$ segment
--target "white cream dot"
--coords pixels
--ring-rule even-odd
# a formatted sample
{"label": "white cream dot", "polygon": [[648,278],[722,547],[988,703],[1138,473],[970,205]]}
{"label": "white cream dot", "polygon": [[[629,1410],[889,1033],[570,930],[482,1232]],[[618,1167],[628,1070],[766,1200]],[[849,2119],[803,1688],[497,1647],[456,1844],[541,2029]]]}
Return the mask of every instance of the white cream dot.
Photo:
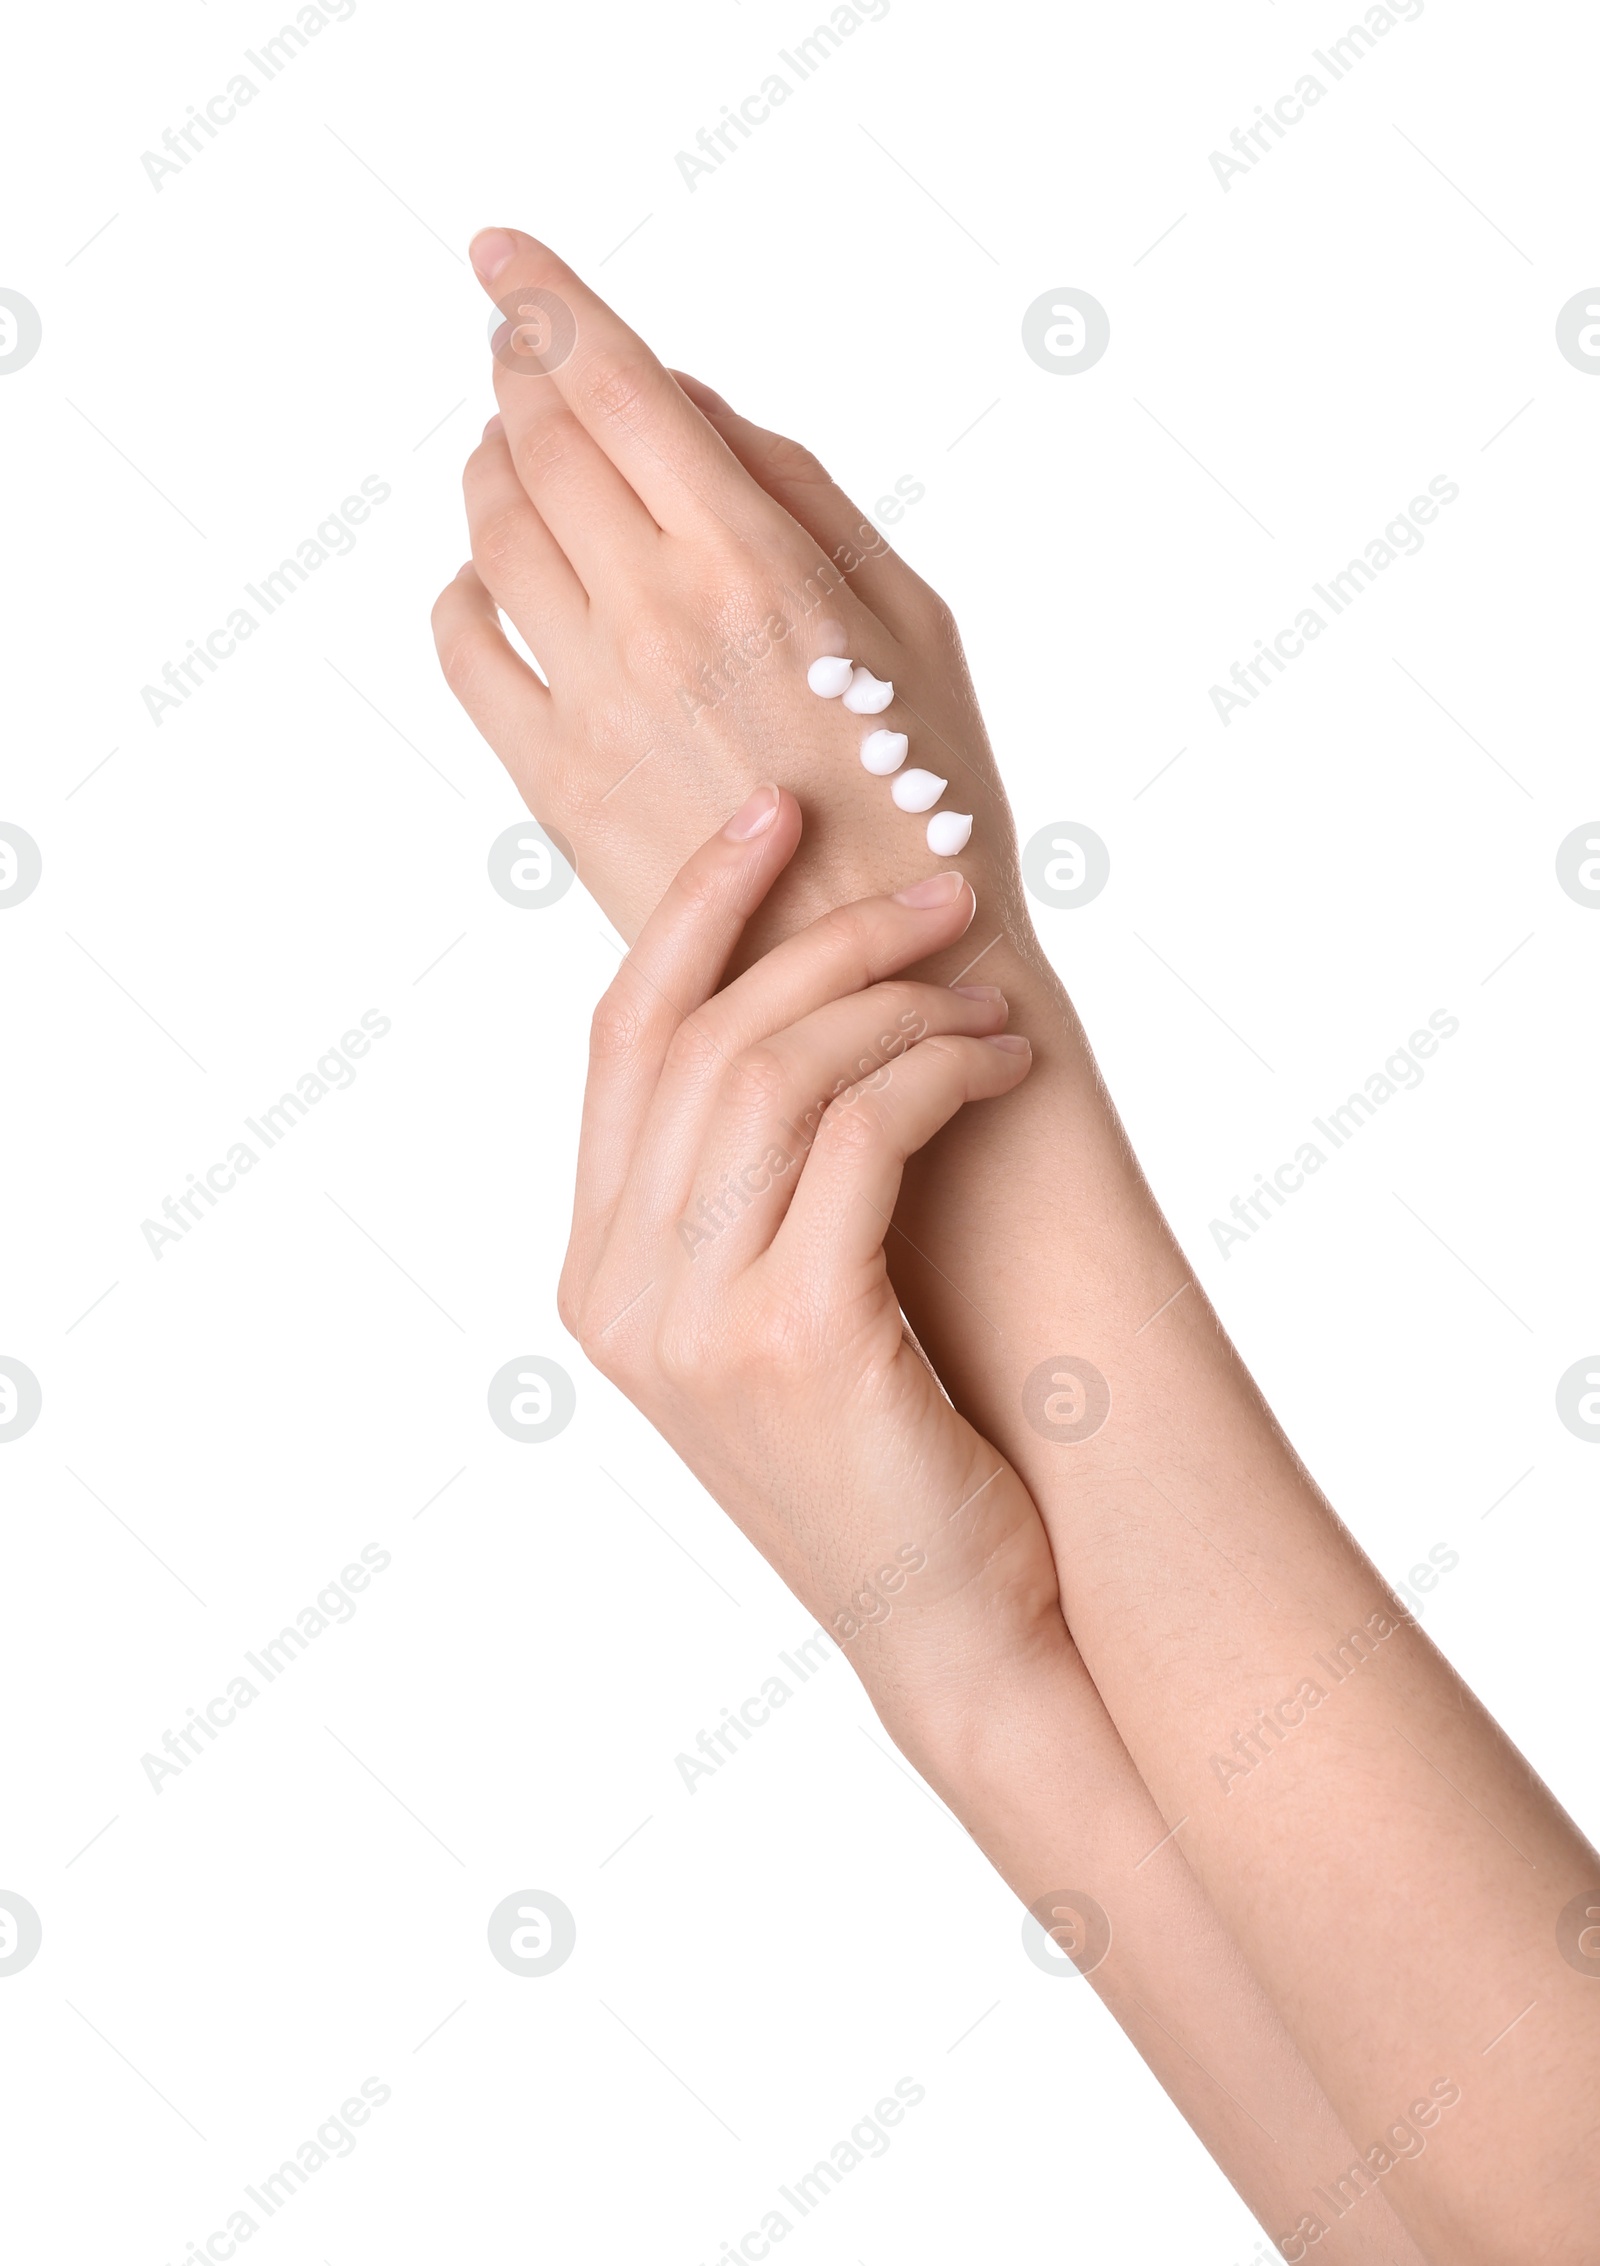
{"label": "white cream dot", "polygon": [[807,673],[807,683],[812,691],[825,698],[837,698],[846,693],[852,683],[854,672],[850,659],[832,656],[822,656],[812,662]]}
{"label": "white cream dot", "polygon": [[876,776],[886,776],[898,770],[905,760],[910,745],[906,734],[880,729],[868,734],[862,743],[860,752],[861,762],[867,771]]}
{"label": "white cream dot", "polygon": [[914,768],[901,772],[893,778],[891,785],[892,798],[897,807],[906,812],[917,813],[929,810],[936,803],[948,784],[947,780],[924,769]]}
{"label": "white cream dot", "polygon": [[857,667],[843,696],[845,707],[855,713],[872,715],[880,713],[888,707],[893,699],[894,689],[891,681],[879,680],[866,667]]}
{"label": "white cream dot", "polygon": [[949,811],[939,811],[929,819],[926,835],[929,851],[937,857],[945,858],[957,855],[966,847],[971,837],[973,822],[972,814],[961,814]]}

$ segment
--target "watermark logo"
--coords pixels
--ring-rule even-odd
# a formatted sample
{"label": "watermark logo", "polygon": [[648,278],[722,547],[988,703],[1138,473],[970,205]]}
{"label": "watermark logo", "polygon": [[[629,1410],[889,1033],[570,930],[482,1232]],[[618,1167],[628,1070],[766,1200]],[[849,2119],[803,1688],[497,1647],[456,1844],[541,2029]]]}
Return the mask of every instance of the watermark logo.
{"label": "watermark logo", "polygon": [[1034,1900],[1024,1915],[1021,1932],[1023,1948],[1034,1965],[1051,1977],[1087,1976],[1103,1962],[1111,1947],[1111,1923],[1101,1904],[1084,1892],[1074,1890],[1051,1892]]}
{"label": "watermark logo", "polygon": [[487,1927],[487,1940],[495,1960],[511,1974],[521,1977],[539,1977],[553,1972],[568,1960],[576,1944],[576,1921],[570,1909],[560,1899],[545,1891],[525,1889],[507,1896],[491,1912]]}
{"label": "watermark logo", "polygon": [[23,828],[0,821],[0,910],[10,909],[26,900],[38,885],[42,871],[42,857],[36,841]]}
{"label": "watermark logo", "polygon": [[40,1949],[42,1940],[42,1925],[38,1911],[25,1899],[14,1891],[0,1890],[0,1978],[9,1977],[29,1965]]}
{"label": "watermark logo", "polygon": [[491,843],[486,864],[491,885],[501,898],[520,909],[539,909],[558,901],[570,887],[575,876],[575,855],[565,837],[530,818],[505,830]]}
{"label": "watermark logo", "polygon": [[1558,847],[1555,863],[1558,882],[1565,893],[1576,903],[1589,909],[1600,909],[1600,819],[1580,826],[1567,836]]}
{"label": "watermark logo", "polygon": [[1600,285],[1580,292],[1567,302],[1559,312],[1555,327],[1556,342],[1563,357],[1575,368],[1588,375],[1600,375]]}
{"label": "watermark logo", "polygon": [[566,1428],[576,1410],[575,1385],[566,1371],[553,1361],[532,1355],[515,1358],[498,1369],[489,1384],[487,1398],[491,1419],[505,1435],[522,1445],[549,1440]]}
{"label": "watermark logo", "polygon": [[20,1437],[32,1427],[41,1412],[42,1394],[38,1379],[26,1365],[11,1357],[0,1356],[0,1445]]}
{"label": "watermark logo", "polygon": [[1101,837],[1088,827],[1075,822],[1059,821],[1046,826],[1032,836],[1021,853],[1024,884],[1036,901],[1056,909],[1076,909],[1093,901],[1105,889],[1110,873],[1109,849]]}
{"label": "watermark logo", "polygon": [[1556,1941],[1562,1957],[1579,1974],[1600,1978],[1600,1888],[1591,1888],[1580,1893],[1569,1901],[1558,1917],[1556,1925]]}
{"label": "watermark logo", "polygon": [[1557,1384],[1555,1397],[1557,1412],[1563,1425],[1577,1438],[1589,1443],[1600,1442],[1600,1352],[1580,1360],[1566,1371]]}
{"label": "watermark logo", "polygon": [[1103,305],[1089,293],[1070,287],[1059,287],[1042,293],[1025,311],[1020,331],[1025,350],[1036,365],[1054,375],[1080,375],[1095,365],[1106,354],[1110,337],[1109,317]]}
{"label": "watermark logo", "polygon": [[525,286],[496,301],[496,318],[490,322],[490,344],[495,360],[507,370],[520,375],[548,375],[561,367],[569,358],[575,346],[577,333],[576,316],[567,302],[554,292],[542,287]]}
{"label": "watermark logo", "polygon": [[1042,1438],[1060,1444],[1080,1444],[1096,1434],[1106,1422],[1111,1406],[1111,1390],[1105,1376],[1083,1357],[1065,1355],[1048,1358],[1033,1370],[1023,1386],[1022,1407],[1027,1420]]}
{"label": "watermark logo", "polygon": [[42,340],[42,323],[38,311],[26,297],[10,289],[0,287],[0,376],[13,374],[25,367],[35,357]]}

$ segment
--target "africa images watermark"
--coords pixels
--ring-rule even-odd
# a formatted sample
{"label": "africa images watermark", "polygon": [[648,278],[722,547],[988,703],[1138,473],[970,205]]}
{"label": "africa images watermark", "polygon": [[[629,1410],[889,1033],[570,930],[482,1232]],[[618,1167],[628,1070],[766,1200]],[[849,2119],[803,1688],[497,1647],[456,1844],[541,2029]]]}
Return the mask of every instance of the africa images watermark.
{"label": "africa images watermark", "polygon": [[896,1030],[879,1036],[876,1055],[862,1055],[856,1068],[838,1079],[830,1093],[820,1097],[801,1116],[799,1124],[781,1118],[780,1129],[793,1143],[792,1149],[774,1140],[760,1159],[725,1177],[716,1194],[701,1197],[695,1207],[699,1217],[684,1216],[677,1224],[678,1238],[693,1260],[747,1210],[756,1197],[768,1191],[808,1154],[828,1109],[842,1100],[848,1107],[879,1087],[892,1073],[892,1063],[927,1034],[927,1022],[908,1009],[897,1018]]}
{"label": "africa images watermark", "polygon": [[1399,1092],[1416,1089],[1425,1079],[1422,1064],[1461,1029],[1458,1018],[1442,1007],[1429,1016],[1427,1029],[1417,1029],[1344,1102],[1310,1121],[1329,1145],[1327,1152],[1310,1138],[1301,1142],[1292,1159],[1284,1160],[1269,1177],[1258,1173],[1256,1187],[1242,1198],[1235,1193],[1230,1208],[1232,1221],[1213,1217],[1208,1226],[1223,1259],[1230,1259],[1233,1246],[1245,1244],[1317,1172]]}
{"label": "africa images watermark", "polygon": [[1210,1756],[1210,1767],[1226,1794],[1231,1794],[1235,1779],[1247,1777],[1270,1760],[1276,1749],[1341,1687],[1378,1657],[1380,1646],[1402,1628],[1416,1628],[1416,1617],[1403,1607],[1392,1613],[1381,1606],[1331,1648],[1332,1658],[1320,1652],[1313,1654],[1312,1663],[1329,1681],[1325,1684],[1312,1675],[1302,1677],[1295,1688],[1271,1707],[1254,1709],[1255,1723],[1236,1732],[1226,1752]]}
{"label": "africa images watermark", "polygon": [[890,0],[860,0],[857,6],[843,0],[831,10],[829,22],[817,24],[810,34],[796,41],[794,50],[779,49],[779,57],[794,79],[774,70],[734,108],[724,103],[720,122],[709,129],[702,127],[695,138],[700,155],[679,149],[675,161],[688,192],[695,193],[702,176],[709,177],[784,103],[838,51],[844,40],[869,23],[881,22],[889,11]]}
{"label": "africa images watermark", "polygon": [[1257,638],[1255,656],[1245,663],[1234,662],[1229,674],[1235,690],[1213,683],[1208,694],[1224,729],[1230,726],[1234,710],[1246,710],[1306,649],[1400,557],[1419,553],[1426,543],[1423,529],[1438,518],[1440,506],[1452,504],[1460,495],[1459,485],[1442,472],[1429,481],[1427,495],[1418,495],[1366,546],[1362,558],[1353,558],[1325,583],[1312,584],[1313,591],[1328,609],[1327,618],[1316,607],[1304,606],[1290,625],[1280,630],[1270,643]]}
{"label": "africa images watermark", "polygon": [[374,2076],[363,2079],[358,2092],[342,2102],[338,2110],[323,2121],[312,2136],[258,2184],[245,2184],[244,2193],[261,2217],[242,2207],[234,2208],[225,2225],[206,2236],[204,2250],[191,2243],[180,2266],[194,2266],[195,2260],[208,2260],[222,2266],[307,2184],[310,2177],[335,2157],[347,2158],[357,2147],[356,2131],[392,2098],[392,2087]]}
{"label": "africa images watermark", "polygon": [[1248,174],[1296,124],[1372,52],[1378,41],[1402,22],[1412,23],[1422,14],[1425,0],[1392,0],[1388,6],[1380,1],[1366,10],[1364,25],[1354,23],[1343,35],[1312,51],[1314,60],[1326,74],[1326,80],[1311,71],[1304,73],[1290,90],[1279,96],[1272,106],[1256,105],[1256,122],[1244,129],[1234,128],[1229,141],[1235,155],[1213,150],[1209,162],[1223,193],[1230,193],[1234,179]]}
{"label": "africa images watermark", "polygon": [[298,1079],[294,1091],[284,1093],[256,1117],[245,1117],[244,1125],[261,1145],[260,1151],[241,1138],[201,1176],[190,1173],[186,1190],[164,1199],[161,1220],[146,1218],[140,1228],[155,1261],[161,1261],[166,1245],[178,1243],[270,1151],[330,1092],[352,1086],[357,1076],[354,1064],[393,1029],[390,1018],[374,1008],[360,1015],[360,1029],[350,1029]]}
{"label": "africa images watermark", "polygon": [[[719,642],[717,660],[701,664],[695,685],[675,687],[675,697],[693,724],[704,712],[713,710],[793,633],[797,620],[810,616],[865,563],[888,553],[888,542],[872,519],[861,520],[852,541],[840,541],[829,560],[822,561],[802,583],[798,592],[783,589],[784,602],[795,611],[773,611],[758,625]],[[892,525],[927,494],[926,485],[909,472],[896,478],[893,494],[880,495],[873,508],[879,518]]]}
{"label": "africa images watermark", "polygon": [[220,132],[304,51],[309,41],[334,22],[346,22],[354,11],[356,0],[305,1],[292,24],[285,23],[275,35],[262,41],[260,50],[246,49],[244,53],[260,80],[241,69],[201,107],[191,104],[184,124],[164,131],[161,151],[144,150],[140,160],[155,192],[161,194],[168,176],[179,176]]}
{"label": "africa images watermark", "polygon": [[789,2211],[773,2206],[762,2216],[759,2227],[748,2230],[735,2244],[725,2242],[709,2266],[756,2266],[768,2257],[774,2244],[779,2243],[867,2158],[882,2158],[891,2146],[890,2131],[926,2098],[926,2087],[908,2076],[896,2081],[892,2094],[878,2100],[871,2111],[857,2120],[850,2132],[790,2184],[780,2184],[776,2191]]}
{"label": "africa images watermark", "polygon": [[1331,2232],[1335,2223],[1373,2192],[1400,2163],[1420,2157],[1427,2145],[1426,2132],[1439,2122],[1443,2112],[1460,2101],[1463,2091],[1453,2080],[1441,2078],[1432,2082],[1427,2095],[1411,2104],[1407,2115],[1394,2118],[1371,2145],[1338,2175],[1310,2191],[1315,2209],[1303,2212],[1292,2232],[1276,2238],[1279,2255],[1294,2266],[1306,2258],[1309,2248]]}
{"label": "africa images watermark", "polygon": [[246,583],[243,588],[262,614],[260,621],[248,607],[238,606],[200,642],[188,640],[188,653],[176,663],[168,661],[162,669],[162,685],[142,685],[141,696],[154,726],[160,729],[166,711],[179,709],[206,680],[227,659],[331,557],[347,555],[357,546],[356,528],[393,494],[390,485],[374,473],[360,481],[360,493],[346,496],[335,511],[270,572],[262,576],[260,585]]}
{"label": "africa images watermark", "polygon": [[370,1543],[298,1613],[292,1625],[284,1625],[274,1638],[242,1656],[255,1677],[240,1672],[200,1710],[189,1708],[187,1724],[164,1732],[161,1753],[146,1752],[139,1760],[154,1793],[161,1796],[166,1779],[179,1777],[263,1692],[331,1626],[352,1621],[358,1609],[355,1601],[392,1562],[391,1552],[377,1543]]}
{"label": "africa images watermark", "polygon": [[782,1707],[835,1653],[819,1626],[791,1652],[781,1651],[777,1658],[795,1679],[793,1686],[775,1672],[735,1710],[723,1707],[721,1723],[709,1731],[701,1728],[696,1743],[699,1755],[679,1752],[674,1764],[689,1794],[694,1795],[701,1779],[713,1777],[754,1733],[769,1722],[775,1710]]}

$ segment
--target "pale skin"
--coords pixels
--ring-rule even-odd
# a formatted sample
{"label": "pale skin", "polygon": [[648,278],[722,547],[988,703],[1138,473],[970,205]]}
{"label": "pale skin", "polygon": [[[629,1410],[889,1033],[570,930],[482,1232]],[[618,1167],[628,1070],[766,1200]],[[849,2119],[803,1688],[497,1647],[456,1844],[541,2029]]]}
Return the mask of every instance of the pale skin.
{"label": "pale skin", "polygon": [[[599,1016],[563,1313],[828,1627],[892,1551],[926,1550],[927,1562],[847,1647],[885,1723],[1026,1901],[1070,1887],[1111,1916],[1112,1948],[1091,1979],[1289,2260],[1584,2260],[1600,2190],[1600,1985],[1560,1957],[1557,1916],[1600,1879],[1595,1852],[1385,1586],[1295,1457],[1201,1294],[1133,1159],[1078,1022],[1029,925],[1003,792],[948,612],[807,455],[674,374],[544,246],[509,231],[477,238],[473,262],[502,308],[534,289],[555,293],[576,318],[573,350],[549,372],[496,365],[499,412],[466,469],[472,562],[439,599],[434,626],[447,678],[538,816],[573,843],[581,876],[634,948]],[[711,1241],[652,1276],[674,1193],[749,1144],[734,1138],[776,1095],[882,1042],[888,981],[920,1034],[831,1133]],[[945,906],[895,906],[892,893],[931,875],[922,829],[855,760],[870,724],[904,730],[977,827]],[[1025,1380],[1063,1352],[1091,1362],[1111,1384],[1111,1415],[1090,1438],[1064,1445],[1028,1420]],[[661,1364],[714,1269],[739,1270],[741,1312],[770,1363],[694,1329],[688,1367]],[[806,662],[840,648],[896,684],[894,706],[868,723],[807,692]],[[716,832],[767,775],[783,787],[766,830],[736,841]],[[806,1183],[832,1157],[831,1227],[806,1233]],[[850,1436],[818,1461],[816,1407],[851,1411]],[[1365,2190],[1344,2210],[1314,2197],[1364,2160]],[[848,1277],[823,1261],[858,1213]],[[505,639],[502,611],[540,660],[542,683]],[[939,1381],[899,1332],[903,1309]],[[995,1046],[1010,1021],[1032,1054]]]}

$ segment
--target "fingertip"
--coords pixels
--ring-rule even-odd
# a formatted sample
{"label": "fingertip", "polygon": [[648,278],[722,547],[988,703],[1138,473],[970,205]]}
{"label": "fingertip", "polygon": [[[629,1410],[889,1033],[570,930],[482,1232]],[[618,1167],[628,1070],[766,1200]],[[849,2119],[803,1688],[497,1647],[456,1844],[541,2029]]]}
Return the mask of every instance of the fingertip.
{"label": "fingertip", "polygon": [[723,832],[726,839],[736,842],[747,842],[768,831],[779,815],[782,804],[782,791],[775,785],[764,785],[756,788],[725,825]]}
{"label": "fingertip", "polygon": [[469,258],[476,273],[485,286],[491,285],[515,256],[518,248],[517,237],[510,231],[497,227],[480,230],[469,243]]}
{"label": "fingertip", "polygon": [[1013,1090],[1027,1078],[1033,1066],[1033,1052],[1030,1040],[1020,1033],[999,1032],[981,1037],[976,1043],[991,1051],[991,1078],[997,1082],[990,1087],[991,1094],[1001,1094]]}

